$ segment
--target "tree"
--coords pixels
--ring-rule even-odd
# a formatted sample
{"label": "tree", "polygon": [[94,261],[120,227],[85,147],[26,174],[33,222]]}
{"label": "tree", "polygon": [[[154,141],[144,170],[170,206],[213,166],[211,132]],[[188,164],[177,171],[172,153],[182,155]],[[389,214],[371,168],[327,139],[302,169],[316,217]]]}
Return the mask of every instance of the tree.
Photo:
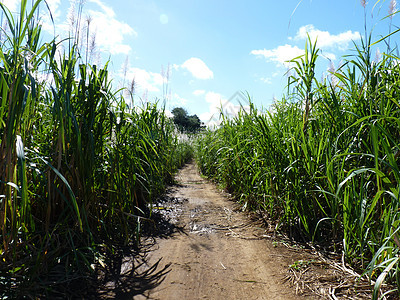
{"label": "tree", "polygon": [[189,116],[187,112],[184,108],[178,107],[177,107],[172,110],[173,117],[173,121],[181,132],[187,132],[194,133],[199,131],[203,127],[201,121],[197,115],[193,115]]}

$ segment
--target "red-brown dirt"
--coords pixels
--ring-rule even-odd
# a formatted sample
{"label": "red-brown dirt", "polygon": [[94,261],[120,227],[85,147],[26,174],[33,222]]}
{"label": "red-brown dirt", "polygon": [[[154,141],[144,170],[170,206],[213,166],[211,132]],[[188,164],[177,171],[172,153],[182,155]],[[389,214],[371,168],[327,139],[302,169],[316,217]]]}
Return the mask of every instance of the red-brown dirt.
{"label": "red-brown dirt", "polygon": [[175,233],[169,238],[159,239],[150,254],[150,264],[162,258],[161,264],[170,264],[170,271],[160,285],[139,296],[134,299],[284,299],[301,299],[295,293],[295,289],[284,283],[284,279],[287,274],[290,253],[282,252],[282,246],[274,247],[273,243],[265,238],[265,230],[255,227],[245,214],[238,210],[238,206],[225,195],[216,189],[214,185],[201,178],[194,164],[190,164],[180,171],[178,178],[179,186],[174,188],[171,192],[173,197],[183,200],[179,215],[176,221],[176,227],[183,229]]}
{"label": "red-brown dirt", "polygon": [[254,218],[248,213],[242,211],[237,203],[231,200],[228,195],[200,176],[195,164],[191,163],[182,168],[176,178],[177,184],[171,187],[165,198],[153,206],[153,216],[155,222],[149,232],[157,231],[154,238],[143,238],[144,255],[123,258],[118,269],[119,275],[107,283],[103,289],[102,298],[107,299],[226,299],[371,299],[369,285],[364,280],[359,281],[356,274],[339,261],[328,260],[315,251],[287,243],[287,239],[274,237],[274,231],[266,228],[265,223]]}

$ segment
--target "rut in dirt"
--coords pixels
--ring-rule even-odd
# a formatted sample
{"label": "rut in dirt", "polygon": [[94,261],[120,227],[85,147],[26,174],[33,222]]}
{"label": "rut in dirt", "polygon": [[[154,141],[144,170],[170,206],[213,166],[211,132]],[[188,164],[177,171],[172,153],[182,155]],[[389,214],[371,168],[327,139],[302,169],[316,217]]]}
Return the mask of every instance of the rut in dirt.
{"label": "rut in dirt", "polygon": [[135,299],[289,299],[301,299],[289,285],[284,283],[288,265],[286,255],[277,249],[269,242],[264,229],[257,227],[253,223],[227,195],[220,191],[212,184],[201,178],[195,164],[191,163],[183,168],[179,173],[177,177],[178,184],[170,189],[165,201],[155,205],[154,211],[160,215],[166,224],[162,225],[170,234],[159,237],[149,253],[148,262],[149,266],[159,262],[159,267],[168,269],[162,282],[137,295]]}

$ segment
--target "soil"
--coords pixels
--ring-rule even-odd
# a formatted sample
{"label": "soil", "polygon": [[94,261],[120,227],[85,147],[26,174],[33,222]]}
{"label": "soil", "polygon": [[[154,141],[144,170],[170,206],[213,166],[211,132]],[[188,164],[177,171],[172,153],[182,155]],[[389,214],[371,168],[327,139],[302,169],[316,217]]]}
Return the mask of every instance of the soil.
{"label": "soil", "polygon": [[274,231],[267,227],[264,222],[243,211],[237,203],[231,200],[228,194],[218,189],[211,183],[201,177],[195,164],[191,163],[181,169],[176,179],[178,183],[170,188],[167,195],[153,207],[153,216],[155,220],[155,237],[144,239],[147,249],[144,261],[134,271],[147,280],[144,285],[139,283],[134,293],[124,294],[124,299],[226,299],[370,299],[370,286],[361,280],[357,280],[357,274],[349,275],[353,272],[339,262],[332,263],[313,251],[289,244],[282,238],[274,235]]}

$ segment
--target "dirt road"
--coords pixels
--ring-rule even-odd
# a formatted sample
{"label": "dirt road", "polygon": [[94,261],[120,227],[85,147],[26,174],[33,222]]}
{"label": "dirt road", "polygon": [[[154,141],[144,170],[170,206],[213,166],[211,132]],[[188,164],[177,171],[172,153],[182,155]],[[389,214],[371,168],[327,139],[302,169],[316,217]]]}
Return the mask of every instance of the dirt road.
{"label": "dirt road", "polygon": [[162,283],[153,289],[146,291],[134,299],[292,299],[302,299],[295,295],[295,289],[284,282],[284,278],[287,273],[289,263],[293,263],[293,259],[278,246],[266,239],[265,230],[256,227],[243,212],[239,210],[237,205],[200,176],[194,163],[188,165],[179,172],[178,179],[179,184],[171,190],[169,196],[175,200],[173,204],[166,202],[154,210],[165,214],[177,229],[169,238],[158,238],[154,247],[149,255],[149,265],[156,262],[161,258],[160,267],[170,264],[169,271]]}

